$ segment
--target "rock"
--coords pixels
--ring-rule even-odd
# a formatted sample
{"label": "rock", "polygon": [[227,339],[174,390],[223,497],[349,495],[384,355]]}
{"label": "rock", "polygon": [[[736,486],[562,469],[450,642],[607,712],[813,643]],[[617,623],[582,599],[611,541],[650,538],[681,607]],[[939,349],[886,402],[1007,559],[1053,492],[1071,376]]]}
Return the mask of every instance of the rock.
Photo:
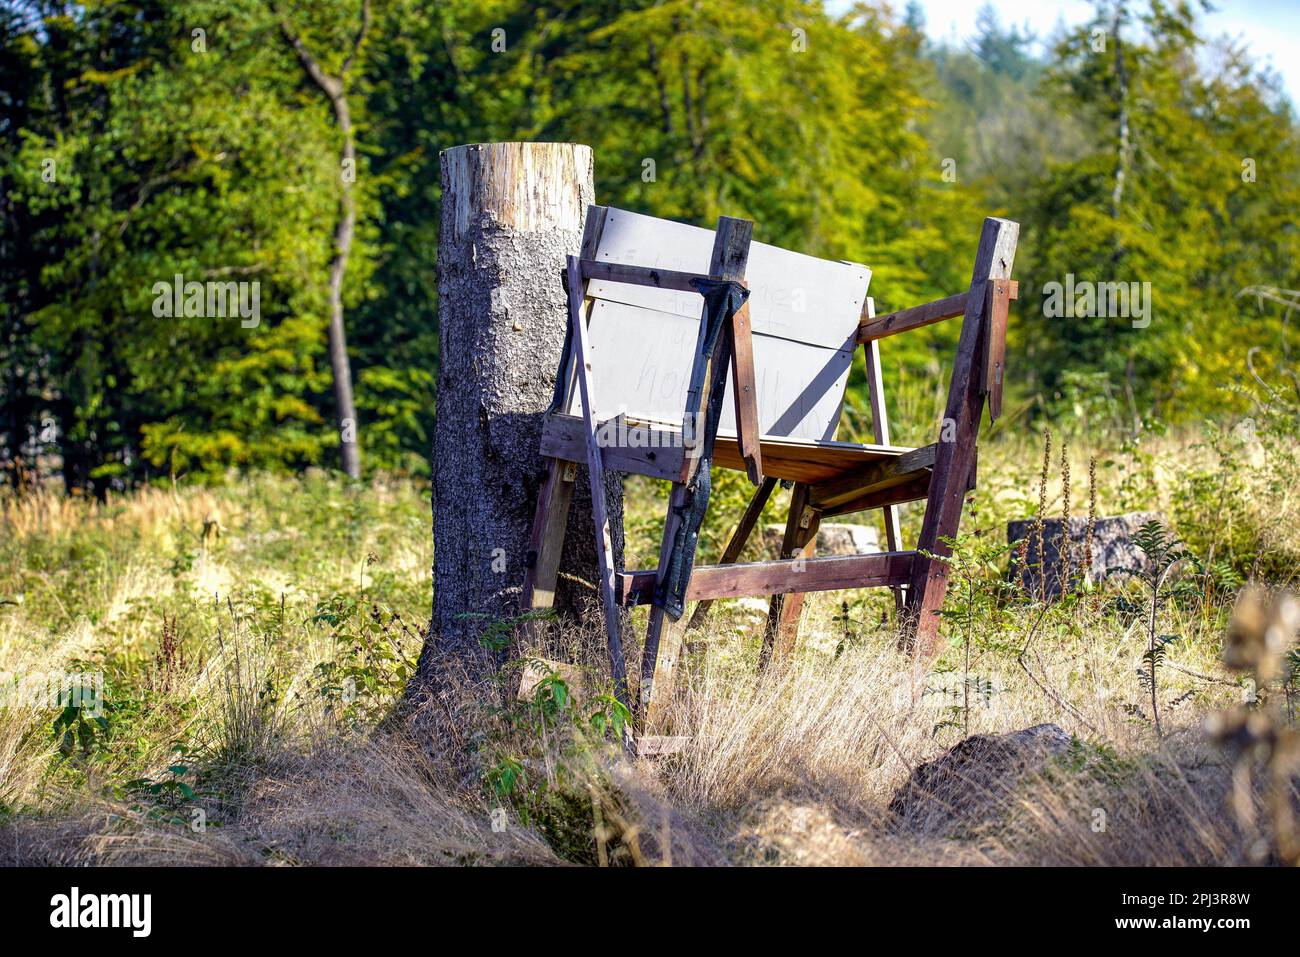
{"label": "rock", "polygon": [[906,783],[896,791],[889,806],[903,829],[914,832],[950,834],[995,820],[1000,816],[1010,795],[1024,778],[1041,772],[1051,759],[1067,753],[1073,739],[1056,724],[1041,724],[1031,728],[999,735],[976,735],[967,738],[937,758],[916,768]]}
{"label": "rock", "polygon": [[[1115,516],[1097,518],[1094,526],[1091,568],[1083,569],[1088,522],[1086,516],[1071,517],[1069,525],[1071,580],[1081,580],[1086,572],[1092,582],[1100,581],[1109,569],[1116,567],[1137,570],[1143,566],[1144,554],[1133,542],[1133,536],[1142,525],[1151,520],[1161,520],[1161,515],[1151,512],[1138,512]],[[1040,570],[1037,536],[1033,534],[1034,519],[1011,521],[1007,527],[1008,544],[1014,544],[1029,537],[1023,580],[1032,594],[1038,594],[1045,577],[1047,597],[1055,597],[1061,593],[1061,545],[1064,529],[1064,520],[1048,518],[1043,521],[1044,559]],[[1016,556],[1013,551],[1011,573],[1014,581],[1019,575]]]}
{"label": "rock", "polygon": [[[873,527],[855,524],[826,523],[819,527],[816,542],[816,554],[821,555],[847,555],[880,552],[877,530]],[[766,557],[778,558],[785,529],[784,525],[772,524],[764,526],[762,533],[762,544]]]}

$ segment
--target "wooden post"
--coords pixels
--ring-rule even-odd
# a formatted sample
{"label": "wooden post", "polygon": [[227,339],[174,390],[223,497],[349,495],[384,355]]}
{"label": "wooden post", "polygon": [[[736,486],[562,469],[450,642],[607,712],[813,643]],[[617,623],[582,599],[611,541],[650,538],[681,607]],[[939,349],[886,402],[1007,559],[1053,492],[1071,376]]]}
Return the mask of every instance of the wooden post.
{"label": "wooden post", "polygon": [[[765,477],[755,492],[716,564],[723,565],[732,564],[737,561],[759,520],[763,511],[775,488],[777,480],[771,477]],[[695,629],[702,625],[712,604],[712,599],[699,601],[689,621],[688,629]]]}
{"label": "wooden post", "polygon": [[[508,619],[518,612],[520,583],[526,578],[534,500],[543,485],[553,511],[560,514],[570,493],[575,506],[561,556],[542,549],[542,566],[534,571],[534,589],[556,590],[553,567],[591,584],[598,576],[584,467],[566,484],[563,472],[553,476],[538,454],[542,414],[550,404],[569,317],[561,276],[568,255],[579,253],[587,207],[594,197],[591,149],[577,144],[499,143],[456,147],[442,153],[442,215],[438,249],[440,362],[432,466],[432,516],[435,547],[433,621],[413,686],[418,691],[442,654],[483,661],[480,639],[489,619]],[[615,550],[621,554],[621,486],[614,482],[606,489]],[[559,605],[571,607],[594,593],[570,590],[569,575],[560,575]]]}
{"label": "wooden post", "polygon": [[[950,555],[950,550],[940,539],[957,535],[965,496],[974,475],[976,441],[983,405],[981,358],[988,301],[986,289],[989,279],[1010,279],[1018,235],[1018,223],[991,217],[984,220],[965,310],[944,418],[941,424],[931,484],[918,549],[938,555]],[[942,606],[947,584],[947,567],[944,562],[918,556],[907,592],[907,628],[915,642],[919,662],[929,661],[935,651],[938,629],[938,613]]]}
{"label": "wooden post", "polygon": [[[883,376],[881,366],[879,340],[870,340],[863,344],[868,382],[868,389],[871,408],[874,441],[880,445],[890,445],[891,441],[885,397]],[[893,552],[899,550],[901,535],[896,505],[886,505],[882,507],[886,538],[886,551]],[[905,587],[899,586],[893,589],[896,611],[901,612],[905,602]],[[864,306],[864,318],[874,318],[874,302],[869,296]]]}
{"label": "wooden post", "polygon": [[[577,463],[548,457],[545,478],[539,492],[525,561],[526,571],[520,599],[520,612],[537,611],[554,607],[559,569],[566,539],[566,530],[579,469]],[[587,206],[580,256],[589,259],[596,256],[607,210],[604,206]],[[574,370],[571,355],[566,353],[562,358],[569,376],[557,380],[552,411],[562,408],[567,398]],[[569,354],[573,351],[572,321],[565,342]],[[523,633],[534,639],[541,629],[529,626]],[[580,509],[576,518],[580,526],[584,517]],[[587,539],[586,529],[578,532],[580,538]]]}
{"label": "wooden post", "polygon": [[570,256],[567,265],[573,365],[578,385],[583,414],[587,459],[597,551],[599,576],[598,587],[601,594],[611,671],[615,698],[630,710],[621,638],[621,611],[615,598],[614,579],[616,570],[609,519],[604,491],[604,466],[597,432],[596,409],[590,374],[593,355],[587,334],[585,308],[585,285],[582,279],[579,258]]}
{"label": "wooden post", "polygon": [[[795,648],[805,596],[802,592],[772,595],[760,659],[760,671],[774,662],[779,664],[788,660]],[[780,559],[811,558],[815,553],[816,536],[821,522],[821,512],[810,505],[810,487],[804,483],[796,483],[792,490],[790,510],[783,539]]]}
{"label": "wooden post", "polygon": [[[661,641],[671,628],[670,643],[674,646],[680,643],[680,631],[686,622],[672,622],[658,603],[651,606],[643,655],[638,703],[638,722],[643,730],[651,725],[651,710],[659,711],[671,695],[671,671],[676,655],[668,656],[664,663],[663,674],[659,674]],[[684,426],[690,424],[698,444],[705,443],[703,415],[713,389],[723,389],[728,368],[727,355],[728,336],[720,334],[712,357],[703,356],[697,347],[684,414]],[[753,222],[724,216],[719,218],[710,267],[710,277],[743,281],[748,258]],[[673,545],[681,519],[681,512],[687,503],[689,485],[699,467],[700,457],[688,456],[684,478],[672,486],[658,566],[658,577],[661,582],[667,572]],[[701,321],[699,343],[703,344],[707,322]]]}

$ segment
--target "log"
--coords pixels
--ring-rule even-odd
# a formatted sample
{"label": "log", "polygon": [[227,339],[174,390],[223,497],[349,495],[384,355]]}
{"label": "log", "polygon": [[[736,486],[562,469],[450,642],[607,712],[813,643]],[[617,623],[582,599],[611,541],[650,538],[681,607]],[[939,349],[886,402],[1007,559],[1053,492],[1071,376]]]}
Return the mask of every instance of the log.
{"label": "log", "polygon": [[[543,416],[551,401],[568,319],[566,294],[560,278],[567,256],[579,254],[586,209],[594,198],[592,153],[588,146],[572,144],[501,143],[460,146],[442,153],[442,206],[438,253],[440,362],[432,462],[434,559],[433,621],[414,684],[431,675],[441,654],[485,661],[479,641],[489,620],[515,616],[525,574],[534,504],[549,470],[539,452]],[[555,601],[558,610],[573,610],[596,597],[597,565],[586,466],[577,467]],[[617,476],[607,480],[607,501],[616,558],[622,553],[622,486]]]}

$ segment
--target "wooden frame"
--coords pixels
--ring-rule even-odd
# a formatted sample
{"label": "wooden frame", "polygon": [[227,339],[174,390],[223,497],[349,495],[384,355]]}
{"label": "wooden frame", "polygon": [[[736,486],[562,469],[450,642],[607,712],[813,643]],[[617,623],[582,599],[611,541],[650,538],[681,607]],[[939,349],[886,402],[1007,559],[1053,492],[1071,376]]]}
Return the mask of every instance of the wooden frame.
{"label": "wooden frame", "polygon": [[[595,301],[588,296],[588,282],[629,284],[692,293],[703,279],[744,284],[753,224],[739,219],[720,217],[707,275],[598,259],[607,209],[589,207],[580,254],[567,260],[569,329],[554,402],[544,422],[541,451],[548,461],[532,527],[522,601],[524,611],[551,605],[577,462],[586,463],[591,487],[606,634],[616,696],[634,712],[638,733],[662,723],[684,630],[702,621],[712,600],[756,594],[772,596],[760,666],[786,661],[795,645],[804,596],[809,592],[860,587],[892,588],[905,642],[923,662],[936,651],[937,617],[947,585],[944,539],[957,535],[964,498],[975,476],[975,443],[986,397],[992,419],[1000,415],[1008,307],[1018,291],[1010,277],[1018,231],[1016,223],[993,218],[984,221],[968,291],[876,318],[872,299],[861,300],[861,316],[849,342],[863,346],[875,445],[783,438],[760,434],[748,301],[729,315],[710,352],[705,350],[707,321],[701,321],[680,424],[632,419],[625,415],[601,421],[592,393],[591,352],[586,326]],[[916,449],[891,446],[878,340],[960,315],[963,319],[944,416],[936,443]],[[683,582],[683,600],[698,602],[692,617],[674,618],[662,594],[704,463],[745,471],[758,488],[717,564],[693,567]],[[672,483],[657,568],[630,572],[614,567],[603,476],[609,470],[649,475]],[[874,508],[882,509],[888,550],[879,554],[817,558],[814,554],[817,529],[824,518]],[[792,481],[791,506],[778,560],[736,564],[779,479]],[[650,604],[635,705],[628,686],[621,635],[624,607]],[[917,549],[902,549],[896,505],[921,500],[927,502]],[[707,410],[718,405],[729,375],[735,407],[736,435],[719,437]],[[613,426],[630,441],[602,445],[601,432]],[[563,401],[572,394],[580,398],[581,416],[563,411]]]}

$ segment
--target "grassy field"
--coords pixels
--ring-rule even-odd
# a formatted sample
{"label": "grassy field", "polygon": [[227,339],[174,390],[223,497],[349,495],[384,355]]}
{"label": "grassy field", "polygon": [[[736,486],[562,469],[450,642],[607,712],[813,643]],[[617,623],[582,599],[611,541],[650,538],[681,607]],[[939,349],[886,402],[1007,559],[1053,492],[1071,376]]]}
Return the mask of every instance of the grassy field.
{"label": "grassy field", "polygon": [[[765,605],[753,599],[720,604],[702,634],[671,720],[693,736],[685,751],[650,768],[629,763],[597,733],[611,719],[597,627],[557,625],[580,677],[550,682],[533,704],[504,706],[496,688],[470,684],[395,717],[428,617],[431,553],[428,489],[405,479],[351,486],[326,475],[248,477],[221,487],[159,485],[99,504],[47,491],[0,499],[0,796],[0,860],[9,863],[682,863],[1217,864],[1266,860],[1279,842],[1261,767],[1240,764],[1205,731],[1207,718],[1250,699],[1248,676],[1221,663],[1232,606],[1247,581],[1289,586],[1300,568],[1295,411],[1262,409],[1246,422],[1185,434],[1067,443],[1056,434],[1044,470],[1042,436],[1005,423],[981,449],[980,486],[959,547],[943,654],[916,689],[908,660],[896,651],[886,592],[821,594],[810,599],[796,661],[779,674],[754,675]],[[1158,610],[1158,633],[1173,636],[1156,675],[1162,734],[1157,735],[1145,685],[1149,601],[1137,583],[1103,582],[1049,605],[1003,586],[1005,520],[1034,515],[1042,495],[1048,515],[1088,514],[1092,464],[1098,513],[1155,508],[1201,563],[1182,567],[1177,594]],[[1053,721],[1075,737],[1068,758],[997,798],[997,814],[972,824],[939,818],[905,827],[887,810],[891,796],[916,767],[968,735],[1010,731]],[[628,484],[628,566],[642,563],[656,549],[663,491],[639,480]],[[59,709],[32,690],[70,675],[102,676],[102,709]],[[1294,724],[1294,676],[1285,669],[1255,690],[1251,713]],[[728,476],[718,491],[701,554],[714,556],[746,491],[741,478]],[[907,507],[904,530],[914,535],[920,510]]]}

